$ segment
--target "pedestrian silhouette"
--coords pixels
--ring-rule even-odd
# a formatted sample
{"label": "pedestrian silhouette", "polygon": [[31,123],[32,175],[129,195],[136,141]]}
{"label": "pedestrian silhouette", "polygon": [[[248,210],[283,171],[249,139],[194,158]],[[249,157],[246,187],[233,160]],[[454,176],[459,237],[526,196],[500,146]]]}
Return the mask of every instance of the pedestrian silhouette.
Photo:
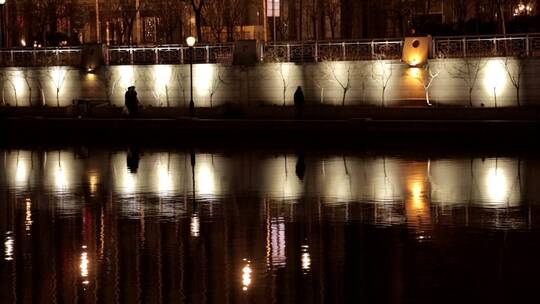
{"label": "pedestrian silhouette", "polygon": [[126,161],[129,172],[134,174],[137,173],[139,165],[140,155],[138,147],[133,146],[128,149],[127,154]]}
{"label": "pedestrian silhouette", "polygon": [[304,153],[300,152],[298,155],[298,157],[295,170],[297,176],[302,182],[304,179],[306,167]]}
{"label": "pedestrian silhouette", "polygon": [[125,105],[128,111],[128,113],[130,117],[134,117],[138,116],[138,114],[139,102],[137,97],[137,93],[134,86],[130,86],[126,92],[125,95]]}
{"label": "pedestrian silhouette", "polygon": [[301,86],[298,86],[296,91],[294,94],[294,103],[296,115],[295,116],[298,120],[298,118],[302,118],[303,114],[304,104],[304,94]]}

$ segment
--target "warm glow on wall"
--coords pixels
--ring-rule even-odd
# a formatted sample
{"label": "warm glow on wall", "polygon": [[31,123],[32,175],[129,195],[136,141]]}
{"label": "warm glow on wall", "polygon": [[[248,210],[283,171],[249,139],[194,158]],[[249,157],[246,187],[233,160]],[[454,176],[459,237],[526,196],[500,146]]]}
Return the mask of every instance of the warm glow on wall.
{"label": "warm glow on wall", "polygon": [[404,42],[402,58],[402,61],[412,67],[419,67],[425,65],[428,59],[430,45],[431,43],[431,38],[427,37],[406,37]]}
{"label": "warm glow on wall", "polygon": [[507,85],[507,73],[505,69],[504,64],[498,59],[492,59],[487,63],[483,81],[484,87],[486,91],[492,98],[496,98],[500,95],[504,93]]}
{"label": "warm glow on wall", "polygon": [[[212,86],[212,82],[214,81],[215,73],[216,66],[209,64],[200,64],[198,65],[194,65],[194,83],[195,89],[199,97],[206,97],[210,94]],[[201,106],[201,101],[198,101],[198,105]]]}
{"label": "warm glow on wall", "polygon": [[120,83],[122,87],[122,88],[126,89],[131,86],[135,85],[134,73],[134,67],[132,66],[119,66],[118,69],[120,79]]}
{"label": "warm glow on wall", "polygon": [[414,67],[410,67],[412,68],[407,69],[407,74],[412,78],[416,79],[420,79],[422,76],[422,69],[420,68]]}
{"label": "warm glow on wall", "polygon": [[172,67],[168,65],[156,65],[153,67],[154,79],[154,90],[160,95],[164,95],[171,82],[172,71]]}

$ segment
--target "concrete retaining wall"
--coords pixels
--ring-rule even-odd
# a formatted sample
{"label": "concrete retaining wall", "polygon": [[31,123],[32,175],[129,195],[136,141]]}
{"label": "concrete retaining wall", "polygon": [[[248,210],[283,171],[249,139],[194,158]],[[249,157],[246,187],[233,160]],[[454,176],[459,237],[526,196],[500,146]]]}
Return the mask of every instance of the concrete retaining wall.
{"label": "concrete retaining wall", "polygon": [[[197,107],[209,107],[229,102],[247,105],[276,104],[292,105],[292,97],[297,86],[303,86],[308,104],[357,105],[382,105],[383,87],[386,86],[384,97],[386,106],[405,104],[412,105],[426,105],[424,85],[430,82],[427,69],[411,68],[398,61],[356,61],[352,62],[333,62],[298,64],[287,63],[264,64],[248,67],[207,64],[194,65],[194,99]],[[0,70],[0,80],[3,84],[2,101],[11,106],[25,106],[43,103],[49,106],[67,106],[75,99],[111,99],[112,103],[119,106],[123,105],[123,94],[128,86],[136,85],[142,104],[155,107],[174,106],[186,106],[189,102],[189,65],[156,65],[152,66],[114,66],[104,67],[94,73],[62,67],[40,68],[7,68]],[[431,102],[441,105],[469,106],[469,87],[472,87],[472,105],[476,107],[504,107],[517,105],[516,89],[510,76],[516,81],[521,70],[520,95],[521,105],[535,105],[539,103],[540,89],[534,84],[540,73],[540,60],[535,58],[519,61],[515,59],[491,58],[474,60],[456,59],[432,60],[430,64],[431,74],[435,75],[429,90]],[[344,87],[347,91],[343,101]]]}

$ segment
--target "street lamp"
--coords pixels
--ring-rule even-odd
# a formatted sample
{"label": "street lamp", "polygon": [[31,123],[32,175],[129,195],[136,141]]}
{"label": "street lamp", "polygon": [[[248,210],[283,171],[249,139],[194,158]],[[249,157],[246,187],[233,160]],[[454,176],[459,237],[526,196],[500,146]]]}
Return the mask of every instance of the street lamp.
{"label": "street lamp", "polygon": [[186,39],[186,41],[190,51],[190,94],[189,113],[190,117],[194,117],[194,111],[193,90],[193,48],[197,40],[193,37],[191,36]]}

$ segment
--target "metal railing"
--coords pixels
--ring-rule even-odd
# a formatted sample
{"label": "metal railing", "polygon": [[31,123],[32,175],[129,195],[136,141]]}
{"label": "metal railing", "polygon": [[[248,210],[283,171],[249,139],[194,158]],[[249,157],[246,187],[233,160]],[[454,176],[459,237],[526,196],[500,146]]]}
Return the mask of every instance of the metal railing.
{"label": "metal railing", "polygon": [[44,66],[65,66],[80,65],[82,57],[82,49],[79,47],[62,47],[60,48],[40,48],[30,49],[24,48],[2,49],[0,51],[0,66],[8,66],[6,67],[14,66],[21,67]]}
{"label": "metal railing", "polygon": [[450,58],[479,57],[493,57],[516,56],[540,56],[540,34],[531,34],[529,35],[511,35],[503,36],[484,36],[448,37],[437,37],[433,39],[433,44],[432,48],[434,57],[440,56]]}
{"label": "metal railing", "polygon": [[[108,47],[106,62],[111,65],[134,64],[179,64],[188,63],[190,58],[189,47],[178,45],[163,45],[165,46],[145,47],[127,47],[123,46],[117,47]],[[221,63],[228,64],[232,63],[234,50],[234,46],[231,42],[230,44],[195,46],[193,49],[193,62],[198,63]]]}
{"label": "metal railing", "polygon": [[403,40],[399,39],[392,40],[348,41],[324,41],[318,42],[314,41],[282,43],[272,44],[261,44],[260,51],[260,58],[261,62],[273,62],[277,61],[296,62],[314,62],[330,60],[368,60],[378,56],[382,56],[386,59],[396,59],[401,57],[401,52],[403,44]]}
{"label": "metal railing", "polygon": [[[399,59],[402,55],[403,39],[376,39],[378,40],[340,41],[309,41],[295,42],[263,43],[259,45],[260,62],[309,62],[351,60],[369,60],[374,58]],[[485,36],[434,37],[432,41],[431,52],[433,58],[493,57],[504,56],[540,56],[540,34],[529,34],[525,35]],[[111,46],[105,49],[105,60],[108,65],[134,64],[138,65],[153,64],[184,64],[189,62],[191,55],[187,46],[181,45],[162,45],[160,46]],[[62,47],[60,48],[17,48],[0,50],[0,66],[15,66],[20,67],[57,65],[62,66],[80,66],[83,52],[82,47]],[[233,43],[210,45],[198,45],[193,48],[193,63],[214,63],[231,64],[233,60],[235,47]]]}

